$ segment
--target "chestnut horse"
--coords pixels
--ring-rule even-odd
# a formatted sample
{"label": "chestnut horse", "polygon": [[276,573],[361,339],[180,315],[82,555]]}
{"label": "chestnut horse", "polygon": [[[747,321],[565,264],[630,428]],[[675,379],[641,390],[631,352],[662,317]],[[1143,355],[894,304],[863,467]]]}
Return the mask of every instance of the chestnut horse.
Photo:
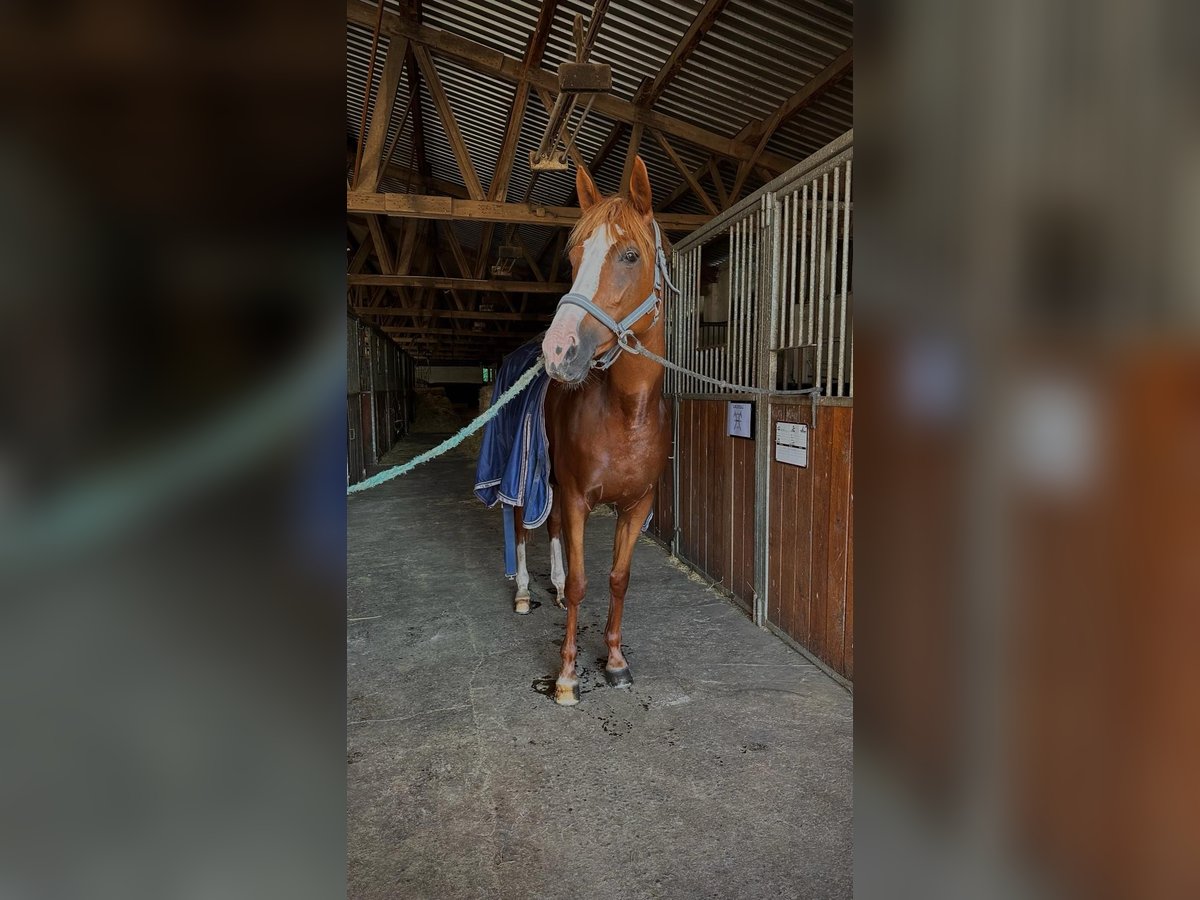
{"label": "chestnut horse", "polygon": [[[627,350],[634,339],[661,356],[665,351],[662,293],[669,285],[659,230],[653,218],[652,193],[646,168],[639,156],[634,162],[628,197],[601,197],[589,173],[579,168],[576,181],[582,214],[567,243],[573,273],[572,291],[563,297],[541,347],[550,379],[545,405],[553,497],[548,523],[551,549],[551,577],[562,607],[564,595],[567,617],[555,694],[558,705],[578,703],[576,628],[579,608],[586,590],[584,536],[588,515],[599,504],[614,504],[618,515],[609,584],[610,602],[605,637],[608,652],[605,673],[610,686],[629,686],[633,681],[621,647],[621,622],[635,542],[652,508],[656,482],[665,468],[670,447],[671,414],[663,396],[663,370],[658,364]],[[528,582],[521,516],[517,514],[518,570],[516,612],[528,612]]]}

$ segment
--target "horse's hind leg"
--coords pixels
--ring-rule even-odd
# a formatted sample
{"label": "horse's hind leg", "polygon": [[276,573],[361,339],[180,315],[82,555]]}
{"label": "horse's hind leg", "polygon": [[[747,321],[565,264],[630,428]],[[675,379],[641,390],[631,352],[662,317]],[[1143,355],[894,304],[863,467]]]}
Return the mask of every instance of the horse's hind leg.
{"label": "horse's hind leg", "polygon": [[516,593],[514,601],[514,612],[522,615],[530,613],[530,607],[529,575],[526,558],[526,539],[528,533],[522,524],[523,510],[520,506],[514,509],[517,569],[516,578]]}
{"label": "horse's hind leg", "polygon": [[555,602],[559,608],[565,608],[564,599],[565,595],[566,575],[562,536],[562,526],[560,502],[560,495],[556,493],[552,505],[547,527],[549,537],[551,561],[551,580],[556,590]]}
{"label": "horse's hind leg", "polygon": [[653,503],[652,491],[631,506],[620,511],[616,528],[612,568],[610,572],[610,606],[605,631],[605,639],[608,651],[605,673],[608,683],[614,687],[626,687],[632,685],[632,676],[621,649],[621,625],[624,601],[628,586],[631,562],[638,535]]}

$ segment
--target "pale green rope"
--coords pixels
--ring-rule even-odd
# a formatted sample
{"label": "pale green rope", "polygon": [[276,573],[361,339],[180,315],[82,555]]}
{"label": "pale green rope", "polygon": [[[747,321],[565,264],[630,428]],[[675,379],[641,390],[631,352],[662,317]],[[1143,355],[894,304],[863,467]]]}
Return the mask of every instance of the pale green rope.
{"label": "pale green rope", "polygon": [[500,409],[517,396],[534,378],[542,369],[544,362],[540,356],[534,366],[528,370],[509,388],[499,397],[495,399],[487,410],[457,433],[440,444],[405,463],[382,471],[362,481],[348,487],[347,494],[368,490],[407,473],[418,466],[445,453],[462,443],[465,439],[479,430],[499,413]]}

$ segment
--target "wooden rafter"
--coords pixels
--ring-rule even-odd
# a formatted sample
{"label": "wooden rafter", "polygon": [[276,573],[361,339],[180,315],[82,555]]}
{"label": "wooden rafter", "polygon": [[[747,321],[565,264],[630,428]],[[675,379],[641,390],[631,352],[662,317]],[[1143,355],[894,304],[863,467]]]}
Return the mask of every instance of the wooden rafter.
{"label": "wooden rafter", "polygon": [[749,173],[765,154],[766,145],[780,127],[817,99],[849,71],[853,63],[853,46],[851,45],[791,96],[765,120],[757,143],[751,156],[741,163],[729,197],[736,203]]}
{"label": "wooden rafter", "polygon": [[369,231],[359,243],[357,248],[348,265],[348,273],[353,274],[361,271],[363,266],[373,251],[372,238]]}
{"label": "wooden rafter", "polygon": [[487,221],[481,231],[480,243],[477,250],[474,274],[475,278],[482,278],[486,269],[494,236],[495,226],[495,221]]}
{"label": "wooden rafter", "polygon": [[[529,224],[549,226],[572,226],[582,213],[578,207],[548,206],[526,203],[476,201],[443,196],[387,193],[351,192],[347,194],[347,213],[377,214],[410,218],[441,219],[459,219],[498,223]],[[692,231],[712,218],[708,215],[665,213],[657,217],[660,227],[669,231]]]}
{"label": "wooden rafter", "polygon": [[438,277],[422,275],[390,275],[356,274],[347,276],[347,285],[396,286],[431,288],[436,290],[491,291],[510,293],[564,293],[571,288],[569,284],[535,281],[508,281],[500,279],[471,279]]}
{"label": "wooden rafter", "polygon": [[350,180],[352,187],[358,183],[366,133],[371,84],[372,85],[377,56],[378,42],[384,19],[384,5],[380,0],[373,23],[372,38],[370,53],[370,62],[365,83],[357,145],[357,151]]}
{"label": "wooden rafter", "polygon": [[456,159],[460,171],[471,198],[478,200],[485,199],[484,191],[477,175],[448,99],[442,86],[434,64],[427,48],[419,44],[414,47],[414,55],[427,85]]}
{"label": "wooden rafter", "polygon": [[521,247],[523,256],[533,276],[537,281],[542,282],[546,280],[540,268],[526,247],[522,243]]}
{"label": "wooden rafter", "polygon": [[[719,210],[709,197],[682,159],[678,155],[665,136],[660,131],[655,131],[654,135],[661,147],[681,174],[692,191],[703,204],[708,211],[714,215],[719,214]],[[708,169],[702,163],[701,170]]]}
{"label": "wooden rafter", "polygon": [[560,229],[554,241],[552,258],[548,280],[552,282],[557,281],[563,255],[567,232]]}
{"label": "wooden rafter", "polygon": [[628,128],[628,123],[618,122],[614,126],[594,156],[588,168],[589,172],[594,178],[617,146]]}
{"label": "wooden rafter", "polygon": [[367,220],[372,242],[381,272],[385,274],[395,274],[395,268],[391,252],[384,234],[384,229],[379,216],[368,216]]}
{"label": "wooden rafter", "polygon": [[730,0],[707,0],[648,87],[641,98],[641,103],[651,107],[670,83],[682,69],[690,55],[699,45],[708,31]]}
{"label": "wooden rafter", "polygon": [[472,269],[466,254],[451,225],[447,224],[442,228],[442,233],[455,261],[460,275],[465,278],[471,277]]}
{"label": "wooden rafter", "polygon": [[730,206],[729,196],[716,158],[710,156],[708,160],[707,169],[718,195],[718,201],[722,210],[726,209]]}
{"label": "wooden rafter", "polygon": [[426,155],[425,133],[423,119],[423,106],[420,96],[420,73],[415,54],[410,52],[406,60],[408,79],[417,95],[412,111],[413,128],[412,145],[412,159],[409,166],[415,166],[415,183],[420,191],[427,189],[431,168]]}
{"label": "wooden rafter", "polygon": [[[542,87],[555,95],[559,92],[555,73],[539,68],[523,73],[521,60],[455,34],[406,20],[394,13],[385,13],[383,28],[388,35],[403,35],[439,54],[457,60],[470,69],[514,83],[527,81],[534,87]],[[725,157],[741,161],[750,158],[755,151],[752,145],[720,135],[680,119],[640,108],[635,104],[610,95],[600,94],[595,98],[593,112],[629,124],[641,123]],[[347,0],[347,17],[349,21],[369,26],[373,24],[376,8],[358,0]],[[765,151],[759,157],[759,163],[775,173],[782,172],[794,165],[794,160]]]}
{"label": "wooden rafter", "polygon": [[636,156],[640,147],[640,143],[644,126],[640,122],[633,125],[627,147],[625,160],[621,178],[621,185],[620,190],[623,195],[628,195],[630,180]]}
{"label": "wooden rafter", "polygon": [[395,273],[400,274],[411,274],[413,262],[418,242],[425,237],[425,223],[415,219],[407,224],[395,267]]}
{"label": "wooden rafter", "polygon": [[401,36],[392,39],[385,58],[373,112],[365,139],[355,187],[362,190],[376,190],[382,173],[383,156],[396,95],[406,60],[408,40]]}
{"label": "wooden rafter", "polygon": [[[489,199],[502,201],[506,199],[508,186],[515,158],[517,144],[522,128],[529,90],[529,82],[523,78],[516,85],[500,153],[488,194]],[[540,66],[559,0],[543,0],[536,25],[522,61],[523,75]]]}

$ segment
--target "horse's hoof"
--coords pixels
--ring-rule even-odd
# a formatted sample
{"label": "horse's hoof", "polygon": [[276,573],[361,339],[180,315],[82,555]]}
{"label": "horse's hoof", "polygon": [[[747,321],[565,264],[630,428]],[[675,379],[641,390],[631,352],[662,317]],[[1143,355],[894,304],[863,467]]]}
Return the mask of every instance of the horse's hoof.
{"label": "horse's hoof", "polygon": [[514,613],[521,615],[526,615],[531,611],[530,598],[526,597],[523,598],[519,597],[514,600]]}
{"label": "horse's hoof", "polygon": [[556,684],[555,695],[554,699],[557,704],[563,706],[572,706],[578,704],[580,698],[578,682],[566,683],[559,681]]}
{"label": "horse's hoof", "polygon": [[605,675],[607,682],[610,687],[618,688],[631,687],[633,682],[631,673],[628,667],[615,670],[605,669]]}
{"label": "horse's hoof", "polygon": [[564,596],[560,594],[555,598],[555,602],[558,608],[562,609],[566,609],[565,603],[563,602]]}

